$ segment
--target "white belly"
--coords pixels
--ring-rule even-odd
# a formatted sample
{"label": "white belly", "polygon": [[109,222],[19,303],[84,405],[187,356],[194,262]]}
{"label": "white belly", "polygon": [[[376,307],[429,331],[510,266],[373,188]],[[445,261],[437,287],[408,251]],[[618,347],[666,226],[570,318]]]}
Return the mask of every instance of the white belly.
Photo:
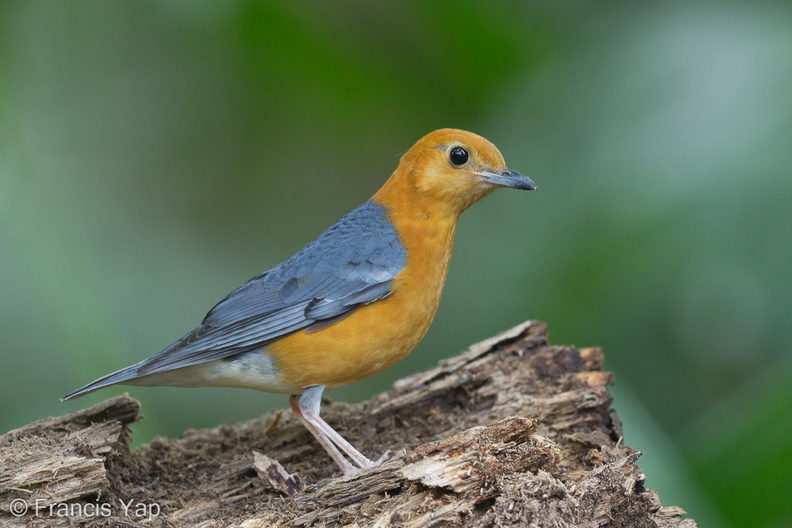
{"label": "white belly", "polygon": [[241,354],[231,359],[221,359],[169,371],[149,375],[129,380],[124,384],[144,386],[210,387],[227,387],[250,388],[272,393],[297,394],[302,392],[301,388],[283,386],[279,381],[279,373],[272,358],[267,352],[259,349]]}

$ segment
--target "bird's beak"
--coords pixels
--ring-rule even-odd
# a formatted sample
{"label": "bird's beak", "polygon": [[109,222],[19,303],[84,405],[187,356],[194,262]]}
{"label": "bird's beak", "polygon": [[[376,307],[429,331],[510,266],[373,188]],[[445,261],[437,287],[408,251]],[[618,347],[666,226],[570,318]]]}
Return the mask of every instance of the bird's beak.
{"label": "bird's beak", "polygon": [[497,186],[526,190],[533,190],[537,189],[536,184],[531,180],[525,176],[515,171],[507,169],[501,172],[485,170],[476,173],[483,178],[482,180]]}

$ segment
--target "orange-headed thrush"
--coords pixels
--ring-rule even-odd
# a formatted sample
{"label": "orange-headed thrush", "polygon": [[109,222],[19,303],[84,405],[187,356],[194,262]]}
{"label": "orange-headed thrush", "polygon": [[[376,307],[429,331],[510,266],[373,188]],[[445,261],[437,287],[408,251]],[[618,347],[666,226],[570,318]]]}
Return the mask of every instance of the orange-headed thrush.
{"label": "orange-headed thrush", "polygon": [[284,262],[250,280],[214,306],[197,327],[155,356],[103,377],[65,396],[64,400],[115,384],[194,387],[201,386],[247,387],[269,392],[289,394],[292,410],[347,475],[374,465],[320,417],[321,395],[326,388],[335,388],[377,373],[403,359],[423,338],[436,312],[448,269],[457,220],[463,211],[498,187],[531,190],[537,188],[529,178],[507,168],[499,150],[485,138],[463,130],[441,129],[422,137],[401,159],[399,166],[378,192]]}

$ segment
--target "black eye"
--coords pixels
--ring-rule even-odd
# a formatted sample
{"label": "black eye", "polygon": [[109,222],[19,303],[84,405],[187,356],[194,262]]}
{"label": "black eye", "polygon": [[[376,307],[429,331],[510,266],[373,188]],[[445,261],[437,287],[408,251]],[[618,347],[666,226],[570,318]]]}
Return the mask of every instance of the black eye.
{"label": "black eye", "polygon": [[463,165],[468,161],[469,157],[468,151],[462,147],[458,146],[453,148],[452,148],[449,154],[449,158],[452,163],[457,166]]}

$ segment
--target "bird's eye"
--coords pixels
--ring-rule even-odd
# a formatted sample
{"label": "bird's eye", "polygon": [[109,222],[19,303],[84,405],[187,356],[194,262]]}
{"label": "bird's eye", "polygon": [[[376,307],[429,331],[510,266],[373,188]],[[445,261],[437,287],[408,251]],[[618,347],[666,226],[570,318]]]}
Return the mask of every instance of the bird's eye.
{"label": "bird's eye", "polygon": [[468,151],[462,147],[459,146],[452,148],[449,154],[449,158],[452,163],[457,166],[460,166],[464,164],[468,161],[469,157]]}

